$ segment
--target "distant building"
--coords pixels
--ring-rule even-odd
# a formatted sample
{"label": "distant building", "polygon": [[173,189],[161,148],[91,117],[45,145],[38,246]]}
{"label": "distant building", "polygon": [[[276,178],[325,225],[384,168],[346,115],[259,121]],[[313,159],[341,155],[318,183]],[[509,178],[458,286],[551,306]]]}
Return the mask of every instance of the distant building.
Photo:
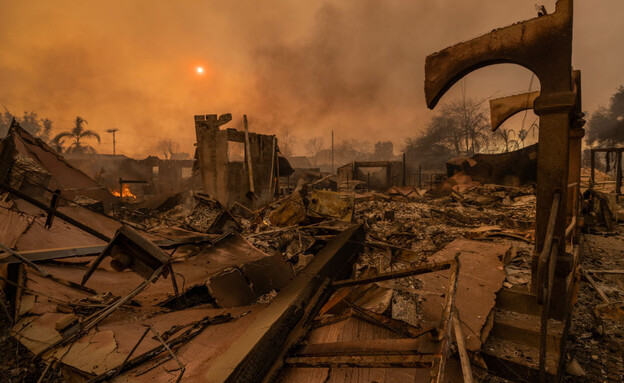
{"label": "distant building", "polygon": [[142,160],[133,159],[124,155],[76,153],[66,153],[65,157],[71,164],[84,172],[94,179],[101,185],[116,191],[119,187],[119,179],[141,181],[146,181],[146,184],[132,184],[128,186],[134,195],[138,195],[174,192],[190,187],[188,182],[192,176],[192,169],[194,161],[190,159],[184,160],[162,160],[155,156],[150,156]]}
{"label": "distant building", "polygon": [[378,161],[389,161],[394,159],[394,155],[393,144],[391,141],[378,141],[374,146],[373,160]]}
{"label": "distant building", "polygon": [[344,165],[337,169],[337,179],[338,187],[342,187],[346,183],[353,181],[360,181],[366,183],[369,189],[383,191],[387,190],[393,186],[404,186],[406,181],[404,163],[400,161],[357,161]]}
{"label": "distant building", "polygon": [[305,156],[294,156],[290,157],[287,157],[288,160],[290,164],[293,169],[309,169],[314,167],[311,162],[309,158]]}

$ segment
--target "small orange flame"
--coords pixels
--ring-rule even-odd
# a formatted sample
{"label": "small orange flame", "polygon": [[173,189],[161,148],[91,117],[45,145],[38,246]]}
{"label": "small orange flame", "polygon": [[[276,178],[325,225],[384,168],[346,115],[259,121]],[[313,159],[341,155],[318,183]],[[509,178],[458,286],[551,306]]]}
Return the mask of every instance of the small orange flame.
{"label": "small orange flame", "polygon": [[[122,192],[121,196],[124,198],[130,198],[135,199],[137,198],[130,190],[128,185],[126,184],[125,183],[122,187]],[[114,196],[119,197],[120,197],[120,194],[119,190],[111,190],[111,192]]]}

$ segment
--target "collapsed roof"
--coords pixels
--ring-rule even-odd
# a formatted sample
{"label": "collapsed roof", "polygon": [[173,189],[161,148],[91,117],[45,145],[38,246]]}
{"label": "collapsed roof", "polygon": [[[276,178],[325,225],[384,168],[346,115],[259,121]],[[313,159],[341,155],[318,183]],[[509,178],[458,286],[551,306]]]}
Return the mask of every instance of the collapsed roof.
{"label": "collapsed roof", "polygon": [[0,182],[7,182],[15,188],[31,196],[51,198],[51,194],[56,190],[60,190],[62,196],[70,200],[80,196],[107,203],[113,203],[114,197],[109,190],[97,184],[97,182],[65,160],[61,155],[40,139],[35,137],[19,126],[17,122],[13,121],[6,137],[0,141]]}

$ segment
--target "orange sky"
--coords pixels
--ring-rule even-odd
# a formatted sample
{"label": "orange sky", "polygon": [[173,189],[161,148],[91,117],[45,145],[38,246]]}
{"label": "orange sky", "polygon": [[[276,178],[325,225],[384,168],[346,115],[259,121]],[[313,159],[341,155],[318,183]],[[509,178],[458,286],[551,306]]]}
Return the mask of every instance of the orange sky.
{"label": "orange sky", "polygon": [[[426,1],[390,0],[290,1],[134,0],[81,1],[55,0],[0,0],[0,105],[17,114],[30,109],[54,120],[56,132],[70,128],[76,114],[89,121],[88,127],[101,133],[103,143],[93,145],[102,153],[112,152],[112,138],[104,130],[117,127],[117,152],[139,157],[155,152],[156,142],[163,137],[176,139],[185,151],[192,152],[195,139],[192,115],[233,112],[231,127],[239,127],[242,113],[248,113],[251,130],[276,134],[289,126],[297,138],[297,149],[304,155],[304,141],[313,136],[325,136],[328,143],[331,129],[338,139],[351,138],[394,140],[397,152],[404,139],[421,131],[432,114],[425,106],[423,88],[425,55],[507,24],[535,17],[534,1],[466,0],[432,0]],[[618,86],[624,83],[624,25],[621,21],[624,5],[622,0],[575,1],[574,67],[583,71],[584,106],[588,112],[605,103]],[[507,65],[484,69],[470,75],[465,82],[468,95],[479,99],[527,91],[531,74],[523,68]],[[457,85],[443,101],[460,95]],[[201,77],[194,70],[199,64],[207,70]],[[544,2],[549,11],[554,11],[554,0]],[[517,116],[510,125],[522,123]]]}

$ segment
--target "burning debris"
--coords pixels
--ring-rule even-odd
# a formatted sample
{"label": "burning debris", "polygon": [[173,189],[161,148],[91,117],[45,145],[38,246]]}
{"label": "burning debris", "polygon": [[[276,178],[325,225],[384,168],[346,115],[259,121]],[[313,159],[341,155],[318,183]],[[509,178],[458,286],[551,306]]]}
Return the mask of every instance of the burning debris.
{"label": "burning debris", "polygon": [[120,192],[120,190],[110,190],[111,193],[116,197],[121,197],[125,199],[137,200],[137,196],[132,193],[128,184],[123,184],[123,185]]}

